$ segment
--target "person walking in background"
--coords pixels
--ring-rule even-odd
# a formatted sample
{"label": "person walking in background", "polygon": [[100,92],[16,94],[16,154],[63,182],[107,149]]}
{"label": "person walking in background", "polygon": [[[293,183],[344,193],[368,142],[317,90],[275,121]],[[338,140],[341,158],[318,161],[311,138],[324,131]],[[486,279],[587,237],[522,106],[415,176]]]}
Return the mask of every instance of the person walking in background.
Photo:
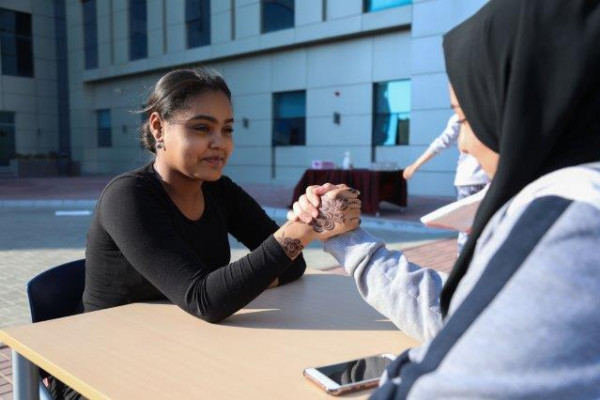
{"label": "person walking in background", "polygon": [[[489,178],[478,162],[473,156],[460,152],[456,169],[454,184],[456,188],[457,196],[457,201],[479,192],[490,182]],[[406,181],[410,180],[416,171],[424,164],[430,160],[442,151],[452,147],[457,143],[461,126],[461,122],[457,114],[453,114],[450,118],[445,129],[429,146],[416,161],[406,167],[403,171],[403,176]],[[460,253],[468,238],[468,232],[459,232],[457,241],[458,253]]]}

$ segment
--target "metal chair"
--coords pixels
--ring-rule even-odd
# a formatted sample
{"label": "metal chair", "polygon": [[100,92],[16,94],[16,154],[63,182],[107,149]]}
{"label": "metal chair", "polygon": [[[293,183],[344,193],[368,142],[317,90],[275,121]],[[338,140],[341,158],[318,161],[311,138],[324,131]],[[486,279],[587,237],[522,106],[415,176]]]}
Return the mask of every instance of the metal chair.
{"label": "metal chair", "polygon": [[[76,314],[82,312],[82,297],[85,281],[85,259],[81,259],[54,267],[39,274],[30,280],[27,284],[27,293],[29,301],[32,322],[39,322]],[[39,387],[40,399],[46,399],[51,398],[47,388],[40,380]],[[40,370],[40,376],[44,377],[48,375],[44,372]]]}

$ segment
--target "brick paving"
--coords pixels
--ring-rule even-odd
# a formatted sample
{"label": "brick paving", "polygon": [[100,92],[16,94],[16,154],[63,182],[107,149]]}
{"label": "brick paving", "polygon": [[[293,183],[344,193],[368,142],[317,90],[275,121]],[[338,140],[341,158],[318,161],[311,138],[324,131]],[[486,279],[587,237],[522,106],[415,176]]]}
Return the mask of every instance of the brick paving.
{"label": "brick paving", "polygon": [[5,400],[12,399],[12,376],[11,353],[11,349],[7,347],[0,347],[0,399]]}

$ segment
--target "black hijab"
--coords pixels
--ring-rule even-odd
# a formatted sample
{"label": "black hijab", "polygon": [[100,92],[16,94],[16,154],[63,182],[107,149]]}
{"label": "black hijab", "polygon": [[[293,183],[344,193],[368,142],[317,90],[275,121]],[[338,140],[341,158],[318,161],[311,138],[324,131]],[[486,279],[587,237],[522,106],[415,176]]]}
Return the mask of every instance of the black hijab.
{"label": "black hijab", "polygon": [[479,140],[500,155],[499,164],[491,185],[476,215],[471,234],[442,292],[441,302],[442,314],[446,316],[453,293],[469,266],[477,240],[487,223],[497,210],[528,184],[545,174],[561,168],[600,160],[600,0],[491,0],[478,13],[446,34],[443,42],[448,76],[465,116]]}

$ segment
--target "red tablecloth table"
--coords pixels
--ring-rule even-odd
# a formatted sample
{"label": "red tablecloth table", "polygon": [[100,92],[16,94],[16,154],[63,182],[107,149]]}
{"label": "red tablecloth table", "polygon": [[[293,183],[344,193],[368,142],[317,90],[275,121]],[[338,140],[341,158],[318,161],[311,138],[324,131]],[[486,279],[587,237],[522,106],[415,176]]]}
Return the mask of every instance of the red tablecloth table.
{"label": "red tablecloth table", "polygon": [[370,214],[378,213],[380,201],[387,201],[402,207],[406,207],[407,203],[407,186],[405,181],[402,176],[402,170],[390,171],[379,171],[364,169],[343,170],[335,169],[325,169],[321,170],[307,169],[295,187],[293,196],[292,203],[298,199],[300,195],[304,194],[307,187],[311,185],[320,185],[329,182],[329,183],[338,184],[344,183],[360,191],[360,198],[362,202],[362,212]]}

